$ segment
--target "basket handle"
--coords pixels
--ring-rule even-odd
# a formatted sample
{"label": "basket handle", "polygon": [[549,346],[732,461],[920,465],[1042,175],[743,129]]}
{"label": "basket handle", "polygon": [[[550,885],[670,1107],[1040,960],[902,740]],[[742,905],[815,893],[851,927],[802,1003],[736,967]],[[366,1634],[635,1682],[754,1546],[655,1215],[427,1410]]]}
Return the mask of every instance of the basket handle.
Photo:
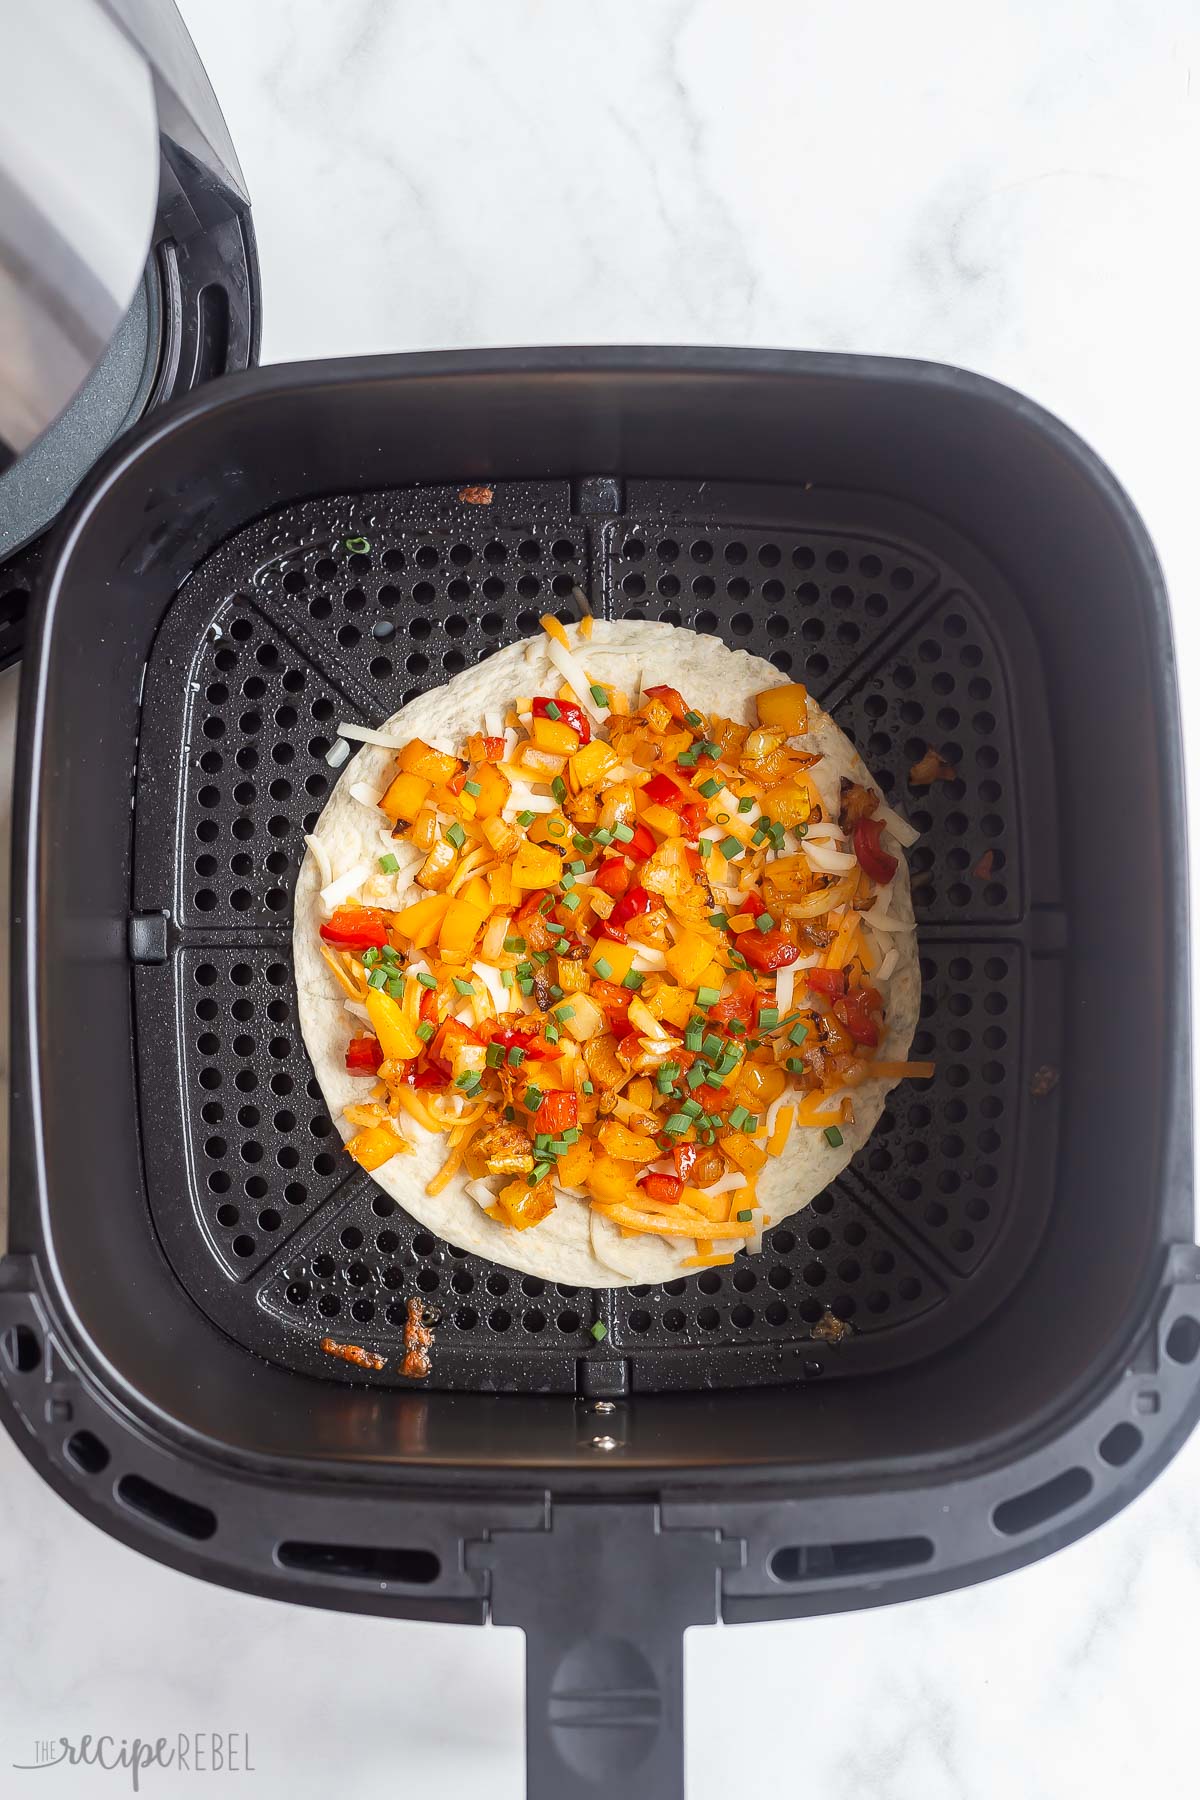
{"label": "basket handle", "polygon": [[657,1505],[643,1503],[555,1503],[547,1531],[499,1532],[472,1548],[469,1565],[490,1571],[491,1617],[495,1624],[521,1626],[527,1639],[527,1800],[592,1800],[619,1781],[622,1800],[684,1800],[682,1636],[687,1626],[718,1620],[720,1568],[742,1553],[713,1530],[664,1528]]}

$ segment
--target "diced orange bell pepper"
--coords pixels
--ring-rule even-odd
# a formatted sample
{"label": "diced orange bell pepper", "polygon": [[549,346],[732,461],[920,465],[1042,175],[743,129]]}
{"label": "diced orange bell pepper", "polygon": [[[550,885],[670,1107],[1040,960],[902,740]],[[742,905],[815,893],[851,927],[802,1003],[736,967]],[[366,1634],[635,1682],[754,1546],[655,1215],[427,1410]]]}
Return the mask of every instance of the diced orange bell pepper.
{"label": "diced orange bell pepper", "polygon": [[475,816],[481,820],[496,816],[501,812],[510,795],[511,787],[506,777],[492,763],[486,763],[476,768],[473,777],[474,783],[480,787],[480,793],[474,797]]}
{"label": "diced orange bell pepper", "polygon": [[432,894],[403,909],[395,915],[394,924],[400,934],[410,939],[416,949],[428,947],[437,937],[443,917],[450,903],[447,894]]}
{"label": "diced orange bell pepper", "polygon": [[385,1125],[364,1128],[347,1142],[345,1148],[352,1158],[365,1170],[374,1171],[404,1149],[404,1145],[395,1132]]}
{"label": "diced orange bell pepper", "polygon": [[511,1227],[517,1230],[524,1230],[539,1223],[554,1210],[556,1203],[553,1185],[549,1179],[544,1179],[531,1188],[524,1177],[520,1177],[502,1188],[498,1198],[498,1203]]}
{"label": "diced orange bell pepper", "polygon": [[467,956],[488,914],[488,907],[480,907],[463,896],[457,896],[450,900],[442,919],[438,934],[439,947],[447,954]]}
{"label": "diced orange bell pepper", "polygon": [[781,730],[788,736],[800,735],[807,730],[807,690],[802,684],[792,683],[778,686],[764,691],[754,696],[760,727]]}
{"label": "diced orange bell pepper", "polygon": [[560,878],[563,865],[561,855],[556,851],[525,840],[518,849],[512,865],[512,880],[514,887],[525,889],[544,889],[553,886]]}
{"label": "diced orange bell pepper", "polygon": [[380,800],[380,808],[394,824],[400,822],[408,824],[415,820],[424,802],[431,790],[432,782],[421,776],[403,771],[397,774]]}
{"label": "diced orange bell pepper", "polygon": [[377,1036],[385,1058],[390,1061],[404,1061],[414,1059],[423,1047],[415,1026],[406,1016],[399,1003],[380,989],[367,988],[366,1005],[371,1024]]}

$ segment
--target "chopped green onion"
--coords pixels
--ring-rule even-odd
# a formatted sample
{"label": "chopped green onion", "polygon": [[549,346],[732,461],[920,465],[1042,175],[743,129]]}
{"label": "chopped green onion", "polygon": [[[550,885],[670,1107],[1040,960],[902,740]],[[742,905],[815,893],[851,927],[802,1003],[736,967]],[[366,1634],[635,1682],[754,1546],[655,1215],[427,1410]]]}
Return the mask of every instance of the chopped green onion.
{"label": "chopped green onion", "polygon": [[610,980],[613,973],[613,967],[606,957],[600,956],[594,963],[595,972],[601,979]]}
{"label": "chopped green onion", "polygon": [[477,1071],[469,1070],[456,1077],[453,1085],[464,1090],[468,1090],[479,1084],[480,1078]]}
{"label": "chopped green onion", "polygon": [[516,1044],[507,1049],[507,1064],[513,1068],[520,1067],[525,1057],[525,1050]]}
{"label": "chopped green onion", "polygon": [[691,1052],[699,1052],[702,1039],[704,1020],[692,1020],[685,1031],[685,1048]]}
{"label": "chopped green onion", "polygon": [[671,1091],[674,1080],[679,1075],[679,1067],[677,1063],[669,1062],[660,1066],[656,1073],[655,1080],[658,1091],[665,1095]]}
{"label": "chopped green onion", "polygon": [[516,965],[516,973],[519,978],[531,978],[534,973],[534,967],[533,962],[527,959],[520,962]]}
{"label": "chopped green onion", "polygon": [[701,726],[703,722],[700,713],[693,711],[687,711],[684,716],[684,722],[693,728],[697,728]]}
{"label": "chopped green onion", "polygon": [[716,1142],[716,1131],[710,1128],[706,1128],[698,1134],[698,1141],[707,1146]]}
{"label": "chopped green onion", "polygon": [[786,1059],[785,1066],[789,1072],[799,1075],[804,1075],[807,1071],[801,1058],[795,1057],[790,1057]]}
{"label": "chopped green onion", "polygon": [[758,1014],[758,1025],[760,1029],[768,1031],[773,1029],[779,1024],[779,1015],[777,1007],[761,1007]]}
{"label": "chopped green onion", "polygon": [[753,810],[754,804],[754,800],[752,796],[741,796],[738,801],[738,812],[742,814],[747,814]]}
{"label": "chopped green onion", "polygon": [[688,1087],[694,1090],[704,1083],[709,1072],[703,1063],[697,1062],[687,1073],[686,1080]]}
{"label": "chopped green onion", "polygon": [[431,990],[436,990],[438,985],[437,978],[427,971],[418,972],[417,979],[421,985]]}
{"label": "chopped green onion", "polygon": [[739,1105],[733,1108],[729,1116],[729,1124],[735,1131],[744,1132],[751,1116],[745,1106]]}
{"label": "chopped green onion", "polygon": [[720,747],[709,739],[694,746],[697,756],[703,756],[715,760],[719,759],[720,753]]}
{"label": "chopped green onion", "polygon": [[706,859],[711,855],[713,847],[712,840],[704,837],[700,837],[697,843],[697,849],[702,859]]}
{"label": "chopped green onion", "polygon": [[721,790],[721,784],[714,778],[710,777],[698,785],[698,792],[707,798],[714,798]]}
{"label": "chopped green onion", "polygon": [[552,998],[557,1001],[562,999],[563,995],[563,989],[557,984],[552,984],[549,991]]}
{"label": "chopped green onion", "polygon": [[561,708],[552,700],[546,703],[545,712],[545,716],[555,721],[561,720],[562,715]]}
{"label": "chopped green onion", "polygon": [[552,1172],[553,1164],[549,1161],[540,1161],[535,1164],[530,1180],[531,1185],[535,1186],[548,1175]]}
{"label": "chopped green onion", "polygon": [[388,978],[385,970],[381,966],[372,970],[368,978],[368,986],[378,990],[384,988]]}
{"label": "chopped green onion", "polygon": [[557,838],[565,835],[566,829],[564,822],[556,818],[551,818],[547,825],[547,830],[550,836]]}
{"label": "chopped green onion", "polygon": [[474,990],[473,983],[458,977],[453,977],[453,984],[457,992],[465,997],[474,995]]}
{"label": "chopped green onion", "polygon": [[611,844],[613,834],[606,828],[600,828],[592,834],[594,843],[606,847]]}
{"label": "chopped green onion", "polygon": [[582,1092],[589,1095],[594,1094],[594,1084],[589,1078],[582,1083]]}
{"label": "chopped green onion", "polygon": [[550,952],[546,951],[536,951],[532,953],[533,955],[533,961],[540,967],[544,967],[549,961]]}
{"label": "chopped green onion", "polygon": [[464,785],[464,792],[476,799],[481,793],[481,785],[477,782],[473,780],[467,780]]}
{"label": "chopped green onion", "polygon": [[485,1053],[485,1062],[488,1067],[497,1068],[504,1062],[504,1051],[502,1046],[497,1043],[493,1042],[487,1045]]}
{"label": "chopped green onion", "polygon": [[740,1223],[749,1223],[752,1219],[752,1209],[744,1209],[738,1211],[735,1215],[736,1221]]}
{"label": "chopped green onion", "polygon": [[711,1060],[722,1056],[725,1047],[722,1039],[714,1033],[707,1033],[702,1040],[702,1053]]}
{"label": "chopped green onion", "polygon": [[774,918],[769,912],[763,911],[756,916],[755,927],[760,933],[765,933],[773,928],[775,924]]}
{"label": "chopped green onion", "polygon": [[398,952],[392,945],[386,945],[381,948],[379,953],[383,960],[390,963],[395,963],[398,959]]}
{"label": "chopped green onion", "polygon": [[590,1334],[595,1341],[600,1342],[607,1336],[607,1326],[601,1321],[597,1321],[590,1327]]}
{"label": "chopped green onion", "polygon": [[527,1110],[532,1113],[537,1111],[541,1104],[544,1096],[542,1092],[536,1085],[530,1084],[526,1089],[522,1097],[523,1103]]}
{"label": "chopped green onion", "polygon": [[503,941],[503,947],[506,952],[513,953],[520,953],[526,950],[526,941],[524,937],[519,935],[508,935]]}
{"label": "chopped green onion", "polygon": [[557,937],[563,935],[565,927],[557,922],[552,920],[547,920],[545,928],[548,932]]}
{"label": "chopped green onion", "polygon": [[505,969],[500,971],[500,977],[502,985],[507,989],[511,990],[515,982],[514,971]]}
{"label": "chopped green onion", "polygon": [[666,1134],[674,1136],[681,1135],[690,1128],[691,1120],[688,1114],[681,1111],[671,1114],[665,1122],[663,1129]]}
{"label": "chopped green onion", "polygon": [[733,969],[744,970],[748,967],[743,955],[735,949],[730,949],[728,953],[729,957],[730,965]]}
{"label": "chopped green onion", "polygon": [[503,1120],[510,1123],[515,1122],[516,1115],[513,1105],[506,1105],[503,1110]]}
{"label": "chopped green onion", "polygon": [[696,1001],[698,1007],[706,1009],[717,1003],[720,997],[719,989],[702,986],[697,990]]}
{"label": "chopped green onion", "polygon": [[596,704],[607,708],[609,703],[607,690],[598,684],[590,684],[590,692]]}
{"label": "chopped green onion", "polygon": [[635,834],[633,828],[624,823],[618,823],[614,828],[613,835],[616,840],[623,843],[632,841]]}
{"label": "chopped green onion", "polygon": [[836,1148],[842,1146],[844,1142],[843,1134],[837,1126],[831,1126],[824,1129],[823,1135],[830,1146]]}
{"label": "chopped green onion", "polygon": [[709,923],[715,927],[722,930],[726,928],[728,924],[728,915],[723,911],[716,911],[709,915]]}
{"label": "chopped green onion", "polygon": [[679,1111],[687,1116],[692,1120],[699,1120],[703,1114],[704,1109],[699,1102],[692,1098],[681,1103]]}
{"label": "chopped green onion", "polygon": [[416,1028],[417,1035],[424,1042],[429,1042],[435,1035],[436,1028],[431,1021],[426,1020],[420,1022]]}
{"label": "chopped green onion", "polygon": [[697,759],[697,753],[694,748],[683,752],[675,759],[679,766],[690,767],[694,767]]}
{"label": "chopped green onion", "polygon": [[560,1037],[560,1032],[558,1026],[548,1021],[544,1029],[544,1034],[548,1042],[553,1044],[558,1042]]}
{"label": "chopped green onion", "polygon": [[524,828],[528,828],[534,821],[535,815],[532,811],[527,810],[523,810],[516,815],[516,822]]}
{"label": "chopped green onion", "polygon": [[567,1004],[556,1008],[556,1016],[561,1022],[566,1022],[575,1016],[575,1006]]}
{"label": "chopped green onion", "polygon": [[741,1036],[745,1034],[747,1028],[743,1020],[733,1018],[728,1021],[726,1028],[729,1033],[736,1036]]}
{"label": "chopped green onion", "polygon": [[532,977],[518,977],[518,985],[521,993],[526,996],[532,996],[534,989],[534,981]]}
{"label": "chopped green onion", "polygon": [[344,539],[344,546],[349,553],[356,554],[369,554],[371,546],[369,541],[364,537],[358,536]]}
{"label": "chopped green onion", "polygon": [[719,847],[722,854],[728,861],[741,854],[743,847],[737,838],[728,836],[721,841]]}
{"label": "chopped green onion", "polygon": [[369,946],[362,952],[361,961],[364,967],[370,969],[380,958],[380,952],[378,948],[374,946]]}
{"label": "chopped green onion", "polygon": [[401,974],[392,974],[387,977],[386,990],[389,996],[398,1000],[403,998],[405,990],[405,977]]}
{"label": "chopped green onion", "polygon": [[642,973],[631,968],[623,978],[621,983],[622,987],[636,991],[642,987],[645,978]]}
{"label": "chopped green onion", "polygon": [[808,1034],[808,1026],[802,1021],[798,1021],[791,1029],[788,1034],[788,1040],[797,1046],[801,1045],[805,1040]]}
{"label": "chopped green onion", "polygon": [[565,868],[560,880],[561,887],[568,892],[575,886],[576,878],[573,872],[569,868]]}
{"label": "chopped green onion", "polygon": [[447,841],[451,843],[456,849],[461,849],[465,842],[465,833],[461,824],[456,820],[447,829],[444,834]]}
{"label": "chopped green onion", "polygon": [[586,855],[592,848],[592,841],[587,836],[577,833],[572,836],[572,846]]}
{"label": "chopped green onion", "polygon": [[581,896],[575,892],[569,892],[564,895],[561,903],[568,910],[573,912],[579,908],[581,904]]}
{"label": "chopped green onion", "polygon": [[564,803],[568,797],[566,785],[561,776],[555,776],[550,785],[553,796],[560,805]]}
{"label": "chopped green onion", "polygon": [[567,866],[572,873],[577,875],[585,872],[586,866],[585,862],[581,858],[570,862]]}

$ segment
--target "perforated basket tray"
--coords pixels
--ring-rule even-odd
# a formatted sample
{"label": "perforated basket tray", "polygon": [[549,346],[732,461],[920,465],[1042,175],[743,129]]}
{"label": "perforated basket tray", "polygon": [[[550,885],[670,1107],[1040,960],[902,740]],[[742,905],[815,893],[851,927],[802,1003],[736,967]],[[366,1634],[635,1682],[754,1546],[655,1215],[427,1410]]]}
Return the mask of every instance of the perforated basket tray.
{"label": "perforated basket tray", "polygon": [[[1109,474],[1070,433],[1019,397],[956,371],[887,361],[712,351],[537,351],[278,368],[212,386],[112,451],[75,504],[42,574],[22,698],[15,855],[11,1252],[0,1266],[0,1407],[20,1445],[57,1489],[104,1528],[197,1575],[312,1604],[527,1627],[531,1792],[564,1800],[606,1778],[661,1800],[680,1793],[681,1625],[813,1613],[939,1591],[1043,1555],[1123,1505],[1168,1459],[1196,1418],[1200,1323],[1193,1227],[1182,792],[1171,643],[1161,579],[1139,520]],[[660,1291],[577,1294],[522,1281],[413,1230],[338,1151],[296,1032],[288,907],[304,831],[328,790],[326,751],[339,716],[381,720],[403,699],[525,632],[579,580],[607,615],[664,616],[757,648],[813,686],[924,834],[914,856],[924,987],[918,1051],[938,1063],[932,1084],[901,1088],[855,1166],[753,1258]],[[399,1383],[396,1304],[418,1291],[442,1308],[431,1385]],[[314,1347],[326,1329],[387,1353],[380,1375],[353,1372]],[[905,772],[927,742],[951,757],[956,780],[913,792]],[[1133,818],[1143,854],[1112,854],[1112,821]],[[461,481],[495,485],[488,509],[457,501]]]}
{"label": "perforated basket tray", "polygon": [[[318,1348],[323,1332],[345,1333],[389,1359],[381,1382],[396,1382],[407,1296],[418,1291],[442,1309],[433,1385],[564,1391],[739,1385],[895,1365],[967,1330],[1013,1283],[1036,1242],[1051,1189],[1053,1108],[1036,1120],[1028,1070],[1060,1062],[1056,969],[1030,980],[1038,909],[1057,906],[1059,888],[1044,700],[1020,619],[995,573],[956,567],[953,543],[876,519],[874,496],[736,491],[721,483],[620,485],[588,480],[497,485],[489,507],[461,502],[456,487],[346,496],[288,506],[236,533],[200,568],[168,612],[147,669],[135,809],[134,911],[140,916],[137,1022],[142,1110],[158,1127],[149,1137],[149,1200],[159,1235],[181,1280],[216,1321],[251,1349],[338,1380],[362,1377]],[[341,716],[376,726],[403,702],[531,631],[547,607],[569,620],[576,583],[604,616],[654,618],[721,635],[802,678],[850,734],[924,836],[912,859],[926,996],[914,1053],[937,1060],[933,1082],[900,1089],[852,1170],[769,1238],[764,1254],[688,1280],[600,1295],[512,1274],[419,1230],[341,1151],[296,1028],[289,899],[304,843],[334,778],[325,760]],[[911,790],[906,772],[932,742],[962,771],[955,781]],[[1015,731],[1005,650],[1027,673]],[[597,1318],[608,1328],[600,1350],[590,1333]]]}

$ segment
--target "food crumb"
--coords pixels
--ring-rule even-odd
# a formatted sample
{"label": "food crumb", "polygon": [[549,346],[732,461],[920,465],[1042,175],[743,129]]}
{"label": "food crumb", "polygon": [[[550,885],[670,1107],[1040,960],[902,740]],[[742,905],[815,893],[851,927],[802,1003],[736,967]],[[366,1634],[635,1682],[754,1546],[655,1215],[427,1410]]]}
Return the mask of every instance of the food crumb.
{"label": "food crumb", "polygon": [[1030,1084],[1030,1095],[1036,1099],[1046,1098],[1057,1086],[1060,1078],[1060,1070],[1050,1065],[1043,1065],[1035,1071]]}
{"label": "food crumb", "polygon": [[468,485],[459,490],[458,497],[460,502],[477,505],[490,505],[494,497],[493,487],[480,485]]}
{"label": "food crumb", "polygon": [[360,1367],[378,1371],[386,1367],[386,1358],[355,1344],[341,1344],[329,1337],[321,1339],[320,1346],[323,1352]]}
{"label": "food crumb", "polygon": [[848,1322],[840,1318],[827,1308],[820,1320],[812,1327],[811,1337],[836,1346],[852,1333],[852,1328]]}
{"label": "food crumb", "polygon": [[988,849],[973,868],[972,873],[975,878],[984,881],[990,881],[994,872],[996,855],[994,850]]}
{"label": "food crumb", "polygon": [[910,767],[908,779],[911,786],[927,786],[938,780],[951,781],[957,779],[957,772],[954,766],[938,751],[927,745],[924,755]]}
{"label": "food crumb", "polygon": [[431,1371],[431,1352],[433,1345],[433,1326],[438,1316],[436,1311],[427,1307],[423,1300],[415,1296],[408,1300],[404,1335],[405,1355],[401,1369],[401,1374],[414,1379],[426,1379]]}

